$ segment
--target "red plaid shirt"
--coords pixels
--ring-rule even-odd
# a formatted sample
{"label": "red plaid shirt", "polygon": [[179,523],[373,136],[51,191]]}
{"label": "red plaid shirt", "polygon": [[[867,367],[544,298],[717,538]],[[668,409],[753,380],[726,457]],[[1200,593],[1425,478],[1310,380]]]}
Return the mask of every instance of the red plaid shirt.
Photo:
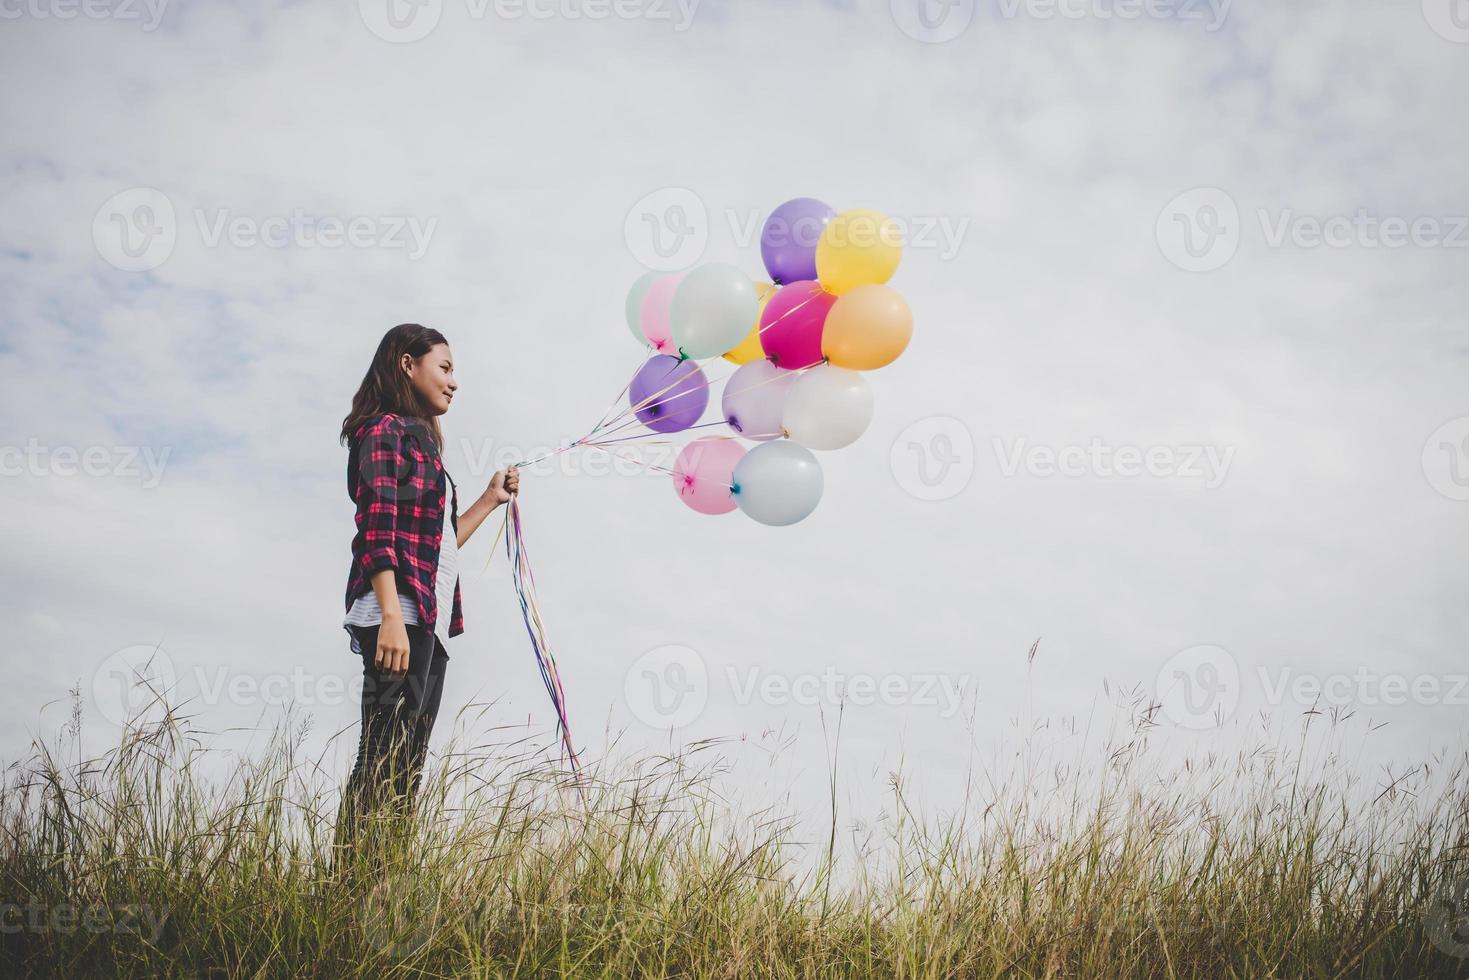
{"label": "red plaid shirt", "polygon": [[[346,607],[349,611],[358,597],[372,590],[372,575],[385,568],[394,568],[398,591],[416,600],[420,625],[432,632],[438,616],[434,579],[439,557],[444,517],[445,483],[450,485],[451,522],[457,534],[457,492],[446,473],[431,431],[421,420],[386,413],[362,424],[351,438],[348,466],[348,491],[356,505],[356,534],[352,543],[352,563],[346,591]],[[459,584],[456,579],[449,631],[450,637],[464,632]]]}

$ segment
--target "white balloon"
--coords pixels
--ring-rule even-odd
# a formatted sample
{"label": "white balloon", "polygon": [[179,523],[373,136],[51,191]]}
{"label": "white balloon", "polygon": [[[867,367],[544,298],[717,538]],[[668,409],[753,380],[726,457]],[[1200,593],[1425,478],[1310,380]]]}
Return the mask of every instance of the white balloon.
{"label": "white balloon", "polygon": [[782,421],[787,394],[798,377],[797,372],[779,368],[767,359],[758,359],[742,365],[726,380],[721,399],[721,409],[730,428],[743,438],[759,441],[773,440],[783,436]]}
{"label": "white balloon", "polygon": [[759,296],[754,283],[737,267],[724,263],[711,263],[696,268],[681,281],[673,297],[671,307],[671,331],[674,342],[687,358],[699,359],[720,355],[739,345],[749,333],[758,313]]}
{"label": "white balloon", "polygon": [[873,396],[870,387],[860,372],[827,364],[806,370],[793,384],[785,401],[782,424],[790,438],[804,446],[818,450],[836,450],[851,444],[867,430],[873,416]]}
{"label": "white balloon", "polygon": [[773,526],[786,526],[802,520],[814,510],[822,496],[824,480],[820,465],[814,454],[804,447],[788,440],[761,443],[749,451],[735,466],[732,476],[735,502],[745,514],[760,523]]}

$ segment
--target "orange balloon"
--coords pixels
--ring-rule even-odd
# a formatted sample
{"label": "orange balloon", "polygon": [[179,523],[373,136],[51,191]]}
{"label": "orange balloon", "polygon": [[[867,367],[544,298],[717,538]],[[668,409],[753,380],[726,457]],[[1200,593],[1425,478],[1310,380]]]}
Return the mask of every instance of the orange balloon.
{"label": "orange balloon", "polygon": [[761,345],[759,325],[766,303],[778,288],[772,283],[755,282],[759,303],[754,322],[750,331],[740,344],[722,355],[725,359],[737,364],[744,364],[766,356]]}
{"label": "orange balloon", "polygon": [[832,365],[855,370],[873,370],[889,364],[902,354],[911,339],[913,327],[912,313],[905,300],[896,290],[881,284],[868,284],[855,287],[838,297],[827,316],[822,333],[823,354]]}

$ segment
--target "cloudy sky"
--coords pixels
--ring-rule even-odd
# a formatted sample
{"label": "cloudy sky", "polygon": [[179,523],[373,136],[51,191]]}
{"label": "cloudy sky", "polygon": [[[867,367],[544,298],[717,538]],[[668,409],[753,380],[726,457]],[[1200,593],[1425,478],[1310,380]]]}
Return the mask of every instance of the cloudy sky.
{"label": "cloudy sky", "polygon": [[[116,737],[119,666],[159,646],[199,728],[267,730],[290,697],[315,718],[310,740],[343,773],[355,748],[356,702],[340,688],[360,673],[340,624],[353,523],[337,429],[383,330],[405,320],[437,326],[452,342],[462,392],[443,424],[461,499],[480,492],[495,467],[585,432],[643,359],[622,322],[623,295],[643,270],[728,260],[759,277],[758,228],[773,206],[796,195],[884,211],[904,224],[909,246],[893,283],[915,310],[916,336],[902,359],[870,376],[877,412],[853,446],[822,455],[826,495],[811,518],[785,529],[683,508],[664,477],[611,472],[582,457],[526,474],[522,504],[542,602],[584,755],[596,759],[613,736],[635,751],[730,737],[739,779],[775,799],[825,782],[823,726],[847,692],[839,769],[854,797],[900,764],[942,796],[975,758],[1001,757],[1026,725],[1105,714],[1121,690],[1153,698],[1172,745],[1211,750],[1320,702],[1384,723],[1363,766],[1413,763],[1459,741],[1468,715],[1469,398],[1464,382],[1469,271],[1469,12],[1460,0],[1346,2],[1023,0],[768,2],[705,0],[378,0],[282,3],[1,0],[0,403],[7,666],[0,757],[14,760],[66,720],[58,699],[80,682],[90,737]],[[490,524],[462,560],[467,631],[454,641],[438,747],[464,704],[494,702],[476,723],[549,738],[550,715]]]}

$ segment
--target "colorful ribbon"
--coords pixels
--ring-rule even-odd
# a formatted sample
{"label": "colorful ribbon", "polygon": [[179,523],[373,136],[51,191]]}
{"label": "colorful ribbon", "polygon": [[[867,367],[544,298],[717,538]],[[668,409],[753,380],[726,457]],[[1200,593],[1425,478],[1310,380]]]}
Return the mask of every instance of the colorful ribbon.
{"label": "colorful ribbon", "polygon": [[517,496],[512,495],[507,505],[507,511],[502,533],[509,532],[505,535],[507,557],[511,562],[512,579],[542,679],[558,719],[557,729],[580,791],[581,787],[581,766],[569,729],[565,694],[539,611],[534,578],[525,544],[522,521]]}

